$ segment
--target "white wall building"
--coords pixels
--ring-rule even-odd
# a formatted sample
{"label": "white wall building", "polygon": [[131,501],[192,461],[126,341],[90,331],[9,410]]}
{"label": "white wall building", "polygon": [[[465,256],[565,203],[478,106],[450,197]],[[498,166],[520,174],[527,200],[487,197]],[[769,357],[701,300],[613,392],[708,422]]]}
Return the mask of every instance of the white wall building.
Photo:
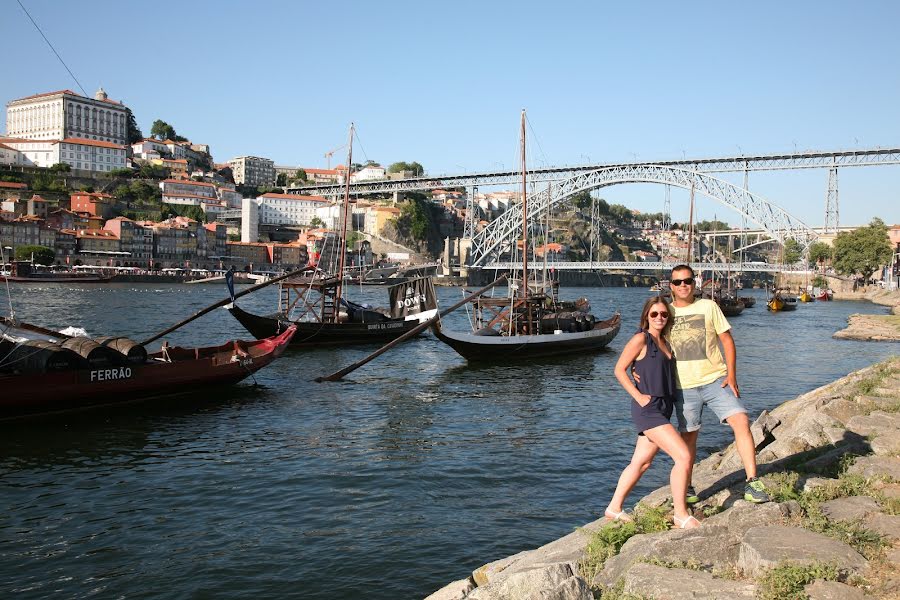
{"label": "white wall building", "polygon": [[386,170],[379,165],[369,165],[351,175],[351,183],[365,181],[386,179]]}
{"label": "white wall building", "polygon": [[68,138],[61,140],[43,140],[0,138],[1,143],[20,152],[19,164],[27,166],[49,167],[59,163],[65,163],[75,170],[103,172],[126,167],[125,146],[108,142],[76,138]]}
{"label": "white wall building", "polygon": [[242,203],[241,226],[241,243],[254,243],[258,241],[259,212],[256,200],[249,198],[244,198]]}
{"label": "white wall building", "polygon": [[274,161],[269,159],[252,156],[242,156],[230,160],[228,163],[231,168],[234,181],[237,184],[252,186],[275,186],[276,181]]}
{"label": "white wall building", "polygon": [[88,98],[69,90],[64,90],[40,94],[10,101],[7,105],[6,118],[6,136],[37,140],[59,140],[67,138],[79,138],[125,145],[127,141],[128,110],[122,103],[110,99],[101,87],[93,98]]}
{"label": "white wall building", "polygon": [[131,145],[132,151],[134,158],[144,160],[159,159],[166,153],[168,149],[167,145],[163,142],[149,138],[145,138]]}
{"label": "white wall building", "polygon": [[0,143],[0,164],[5,165],[17,165],[21,164],[21,153],[16,149],[10,146]]}
{"label": "white wall building", "polygon": [[268,225],[302,227],[309,226],[311,220],[317,215],[316,210],[320,207],[329,205],[329,201],[322,197],[291,194],[266,193],[256,199],[259,206],[259,224]]}

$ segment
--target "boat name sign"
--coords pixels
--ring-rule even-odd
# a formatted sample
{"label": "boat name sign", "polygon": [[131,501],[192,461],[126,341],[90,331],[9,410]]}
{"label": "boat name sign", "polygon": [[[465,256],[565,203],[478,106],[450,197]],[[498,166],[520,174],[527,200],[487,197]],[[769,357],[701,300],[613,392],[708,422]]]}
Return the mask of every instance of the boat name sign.
{"label": "boat name sign", "polygon": [[94,370],[90,371],[90,381],[94,382],[115,380],[128,379],[132,377],[132,369],[129,367],[120,367],[118,368]]}

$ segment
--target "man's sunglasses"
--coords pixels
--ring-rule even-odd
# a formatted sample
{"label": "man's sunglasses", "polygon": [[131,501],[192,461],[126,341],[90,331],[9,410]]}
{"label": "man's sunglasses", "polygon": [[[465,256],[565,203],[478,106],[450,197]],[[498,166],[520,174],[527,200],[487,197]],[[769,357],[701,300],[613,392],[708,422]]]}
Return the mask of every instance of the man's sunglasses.
{"label": "man's sunglasses", "polygon": [[695,279],[692,277],[689,278],[681,279],[672,279],[670,283],[672,287],[673,286],[681,286],[682,284],[690,286],[695,283]]}
{"label": "man's sunglasses", "polygon": [[659,316],[663,318],[667,318],[669,317],[669,313],[665,311],[653,311],[649,312],[649,318],[655,318]]}

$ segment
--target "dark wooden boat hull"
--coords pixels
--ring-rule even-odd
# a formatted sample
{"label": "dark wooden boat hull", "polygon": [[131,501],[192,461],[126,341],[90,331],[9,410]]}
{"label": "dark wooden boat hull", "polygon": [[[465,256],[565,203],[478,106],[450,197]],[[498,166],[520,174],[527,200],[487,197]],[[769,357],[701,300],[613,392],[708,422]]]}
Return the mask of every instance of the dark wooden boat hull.
{"label": "dark wooden boat hull", "polygon": [[203,348],[166,348],[170,361],[166,360],[162,352],[151,355],[147,363],[96,369],[79,369],[33,374],[0,374],[0,420],[35,416],[129,403],[142,400],[186,393],[211,386],[237,383],[270,363],[282,354],[296,331],[291,328],[274,337],[253,341],[233,341],[217,347]]}
{"label": "dark wooden boat hull", "polygon": [[114,276],[85,276],[81,277],[77,276],[60,276],[56,277],[50,276],[43,277],[19,276],[8,276],[0,275],[0,282],[23,283],[110,283],[114,278]]}
{"label": "dark wooden boat hull", "polygon": [[617,315],[610,320],[597,323],[592,331],[569,333],[514,336],[482,336],[473,334],[444,331],[438,324],[432,330],[437,337],[469,361],[500,362],[516,361],[560,355],[601,350],[611,342],[619,332],[622,319]]}
{"label": "dark wooden boat hull", "polygon": [[246,311],[233,304],[228,310],[251,334],[258,338],[270,337],[277,334],[292,325],[296,326],[297,332],[291,342],[292,347],[310,347],[324,345],[357,345],[386,343],[399,337],[419,324],[417,320],[403,320],[395,319],[365,323],[340,323],[296,322],[276,316],[259,316]]}

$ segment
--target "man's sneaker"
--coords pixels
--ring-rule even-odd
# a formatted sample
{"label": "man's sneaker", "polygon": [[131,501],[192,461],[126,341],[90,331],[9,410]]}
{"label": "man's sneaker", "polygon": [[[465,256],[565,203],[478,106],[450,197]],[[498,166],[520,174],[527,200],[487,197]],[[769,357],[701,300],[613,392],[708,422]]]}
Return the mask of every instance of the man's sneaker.
{"label": "man's sneaker", "polygon": [[696,492],[693,486],[688,486],[686,493],[686,504],[695,504],[699,502],[699,497]]}
{"label": "man's sneaker", "polygon": [[756,503],[764,503],[770,501],[770,497],[766,491],[764,484],[758,479],[755,477],[747,481],[744,491],[744,499],[749,502]]}

